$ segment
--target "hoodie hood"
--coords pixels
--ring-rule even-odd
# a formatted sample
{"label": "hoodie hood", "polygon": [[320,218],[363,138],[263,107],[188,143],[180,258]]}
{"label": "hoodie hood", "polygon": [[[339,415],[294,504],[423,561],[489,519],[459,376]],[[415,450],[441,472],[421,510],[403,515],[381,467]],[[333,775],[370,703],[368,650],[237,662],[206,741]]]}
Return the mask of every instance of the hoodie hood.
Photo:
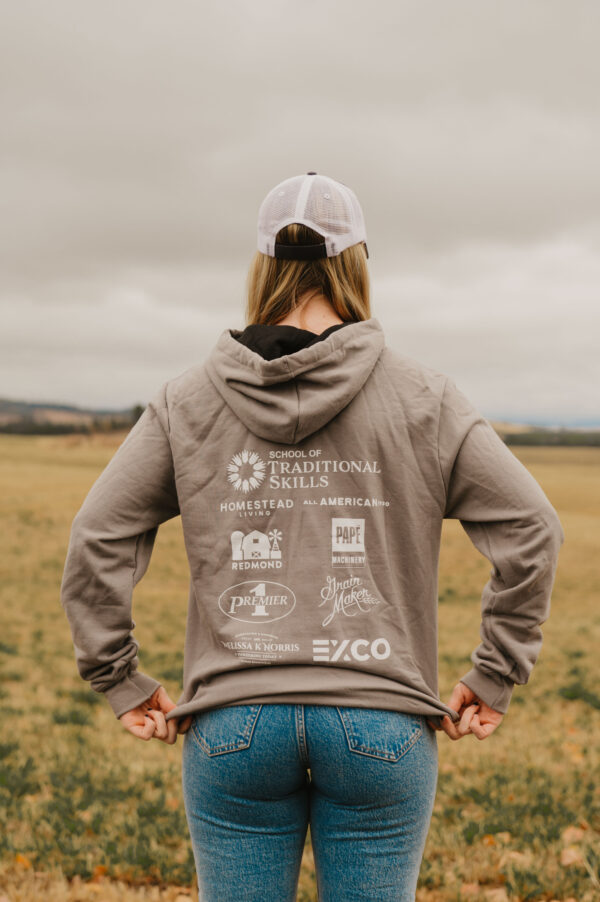
{"label": "hoodie hood", "polygon": [[206,362],[207,374],[217,390],[234,413],[253,434],[265,439],[286,444],[296,444],[325,425],[350,403],[368,379],[385,345],[383,329],[377,319],[371,318],[364,321],[349,323],[326,338],[296,352],[268,361],[238,341],[241,330],[226,329],[221,334]]}

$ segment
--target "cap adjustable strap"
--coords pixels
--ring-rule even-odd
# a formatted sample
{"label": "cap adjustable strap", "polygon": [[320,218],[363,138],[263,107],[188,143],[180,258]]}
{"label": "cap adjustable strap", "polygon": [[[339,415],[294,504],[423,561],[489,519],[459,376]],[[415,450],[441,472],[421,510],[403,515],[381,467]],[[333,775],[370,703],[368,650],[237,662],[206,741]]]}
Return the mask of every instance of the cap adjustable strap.
{"label": "cap adjustable strap", "polygon": [[[311,260],[323,258],[327,257],[326,244],[308,245],[284,245],[279,243],[275,243],[274,250],[274,257],[280,259]],[[364,247],[367,259],[369,259],[369,254],[366,242],[362,242]]]}
{"label": "cap adjustable strap", "polygon": [[286,245],[275,242],[274,252],[274,256],[281,259],[304,260],[313,260],[327,257],[327,251],[325,243],[313,245]]}

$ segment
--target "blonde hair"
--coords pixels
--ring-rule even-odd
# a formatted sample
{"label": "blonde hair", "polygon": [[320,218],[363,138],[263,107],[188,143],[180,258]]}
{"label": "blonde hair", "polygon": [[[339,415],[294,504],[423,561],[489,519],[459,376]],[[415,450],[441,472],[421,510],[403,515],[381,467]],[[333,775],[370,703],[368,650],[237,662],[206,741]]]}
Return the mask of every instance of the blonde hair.
{"label": "blonde hair", "polygon": [[[247,278],[246,324],[275,324],[298,306],[298,297],[305,294],[322,294],[327,297],[336,313],[344,321],[361,321],[370,318],[370,290],[366,251],[363,244],[357,244],[332,257],[325,257],[309,261],[290,260],[271,257],[257,251],[251,263]],[[322,236],[303,224],[293,223],[280,230],[276,238],[279,243],[291,245],[324,243]]]}

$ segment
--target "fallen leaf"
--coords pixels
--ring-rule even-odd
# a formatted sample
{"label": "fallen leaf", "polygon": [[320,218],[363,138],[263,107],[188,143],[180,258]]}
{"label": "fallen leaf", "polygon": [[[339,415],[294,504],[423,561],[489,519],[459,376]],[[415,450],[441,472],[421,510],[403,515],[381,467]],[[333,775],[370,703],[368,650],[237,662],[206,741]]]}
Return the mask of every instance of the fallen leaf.
{"label": "fallen leaf", "polygon": [[584,762],[585,758],[583,751],[582,746],[576,743],[567,742],[563,744],[563,747],[568,754],[570,758],[573,763],[579,763]]}
{"label": "fallen leaf", "polygon": [[29,870],[32,866],[31,862],[26,856],[21,853],[17,853],[15,856],[15,862],[21,867]]}
{"label": "fallen leaf", "polygon": [[562,831],[562,838],[565,843],[569,844],[580,841],[584,837],[585,833],[584,829],[580,827],[573,826],[569,826]]}
{"label": "fallen leaf", "polygon": [[578,846],[566,846],[561,852],[560,859],[561,866],[567,867],[573,865],[584,865],[584,860],[582,852]]}
{"label": "fallen leaf", "polygon": [[482,839],[483,844],[486,845],[491,846],[496,844],[495,837],[491,834],[485,834]]}
{"label": "fallen leaf", "polygon": [[530,855],[520,852],[516,850],[509,850],[504,852],[501,859],[502,865],[506,861],[513,861],[519,864],[524,864],[528,863],[530,859]]}
{"label": "fallen leaf", "polygon": [[498,887],[496,888],[490,888],[484,892],[485,897],[488,902],[509,902],[509,897],[505,888],[503,887]]}

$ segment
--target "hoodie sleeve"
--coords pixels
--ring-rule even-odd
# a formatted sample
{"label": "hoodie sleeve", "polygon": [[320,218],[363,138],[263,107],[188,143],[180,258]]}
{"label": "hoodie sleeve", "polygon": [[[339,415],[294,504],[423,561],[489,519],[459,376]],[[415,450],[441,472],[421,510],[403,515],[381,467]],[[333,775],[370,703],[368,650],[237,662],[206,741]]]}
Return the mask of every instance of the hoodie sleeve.
{"label": "hoodie sleeve", "polygon": [[61,586],[61,602],[70,624],[78,670],[82,678],[90,682],[92,689],[104,693],[117,718],[149,698],[161,683],[137,670],[139,644],[132,636],[132,591],[148,568],[159,524],[176,516],[179,512],[171,450],[168,435],[168,415],[164,386],[144,411],[90,490],[73,521]]}
{"label": "hoodie sleeve", "polygon": [[475,546],[492,564],[490,578],[483,588],[481,603],[480,643],[470,656],[473,666],[460,680],[490,707],[502,713],[507,711],[515,683],[526,684],[543,645],[541,626],[549,616],[551,595],[559,551],[565,536],[557,514],[538,483],[451,379],[447,379],[442,397],[439,426],[439,455],[446,496],[444,518],[458,519]]}

